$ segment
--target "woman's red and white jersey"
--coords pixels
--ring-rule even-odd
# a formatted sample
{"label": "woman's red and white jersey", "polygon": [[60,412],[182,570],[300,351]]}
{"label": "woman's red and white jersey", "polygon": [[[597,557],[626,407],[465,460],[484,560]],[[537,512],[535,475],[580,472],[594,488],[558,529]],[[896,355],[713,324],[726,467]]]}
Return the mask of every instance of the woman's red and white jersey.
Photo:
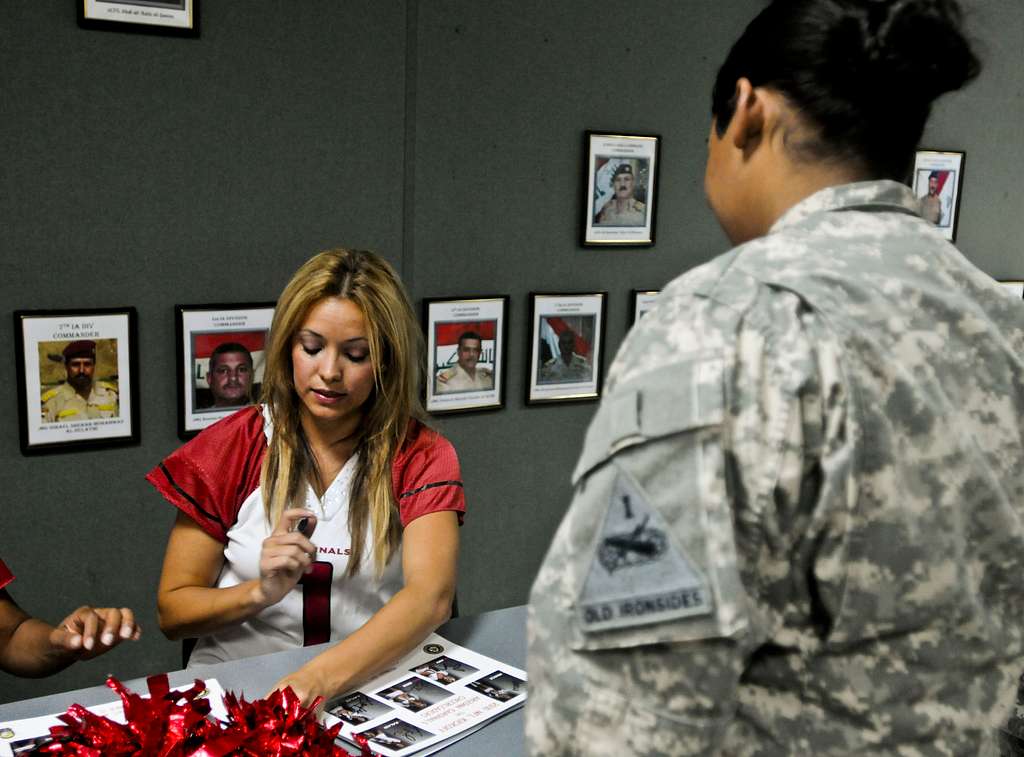
{"label": "woman's red and white jersey", "polygon": [[[372,532],[368,527],[360,571],[350,578],[345,576],[352,547],[348,526],[349,494],[357,460],[355,456],[348,461],[321,498],[307,485],[305,507],[317,515],[317,526],[311,538],[318,552],[312,571],[278,603],[239,625],[221,629],[200,639],[190,659],[190,665],[212,663],[341,639],[360,627],[402,587],[401,549],[396,551],[380,579],[375,574],[372,555]],[[272,431],[269,416],[255,408],[246,408],[219,422],[173,453],[147,475],[147,479],[173,504],[183,511],[208,533],[224,543],[224,564],[215,585],[223,589],[259,577],[259,558],[263,540],[273,531],[266,517],[259,484],[261,466]],[[393,485],[403,527],[420,515],[447,510],[457,511],[461,522],[465,504],[457,457],[451,444],[438,434],[416,423],[393,463]]]}
{"label": "woman's red and white jersey", "polygon": [[0,589],[2,589],[14,579],[13,575],[2,560],[0,560]]}

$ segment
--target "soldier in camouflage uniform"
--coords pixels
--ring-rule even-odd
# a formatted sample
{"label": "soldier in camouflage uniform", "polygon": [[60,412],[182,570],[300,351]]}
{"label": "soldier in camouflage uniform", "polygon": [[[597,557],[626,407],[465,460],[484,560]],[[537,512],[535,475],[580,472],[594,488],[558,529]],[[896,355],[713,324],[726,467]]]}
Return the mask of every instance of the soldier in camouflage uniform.
{"label": "soldier in camouflage uniform", "polygon": [[457,343],[457,362],[453,365],[438,371],[436,377],[435,391],[439,394],[458,392],[490,390],[494,388],[493,373],[489,368],[477,365],[482,353],[482,336],[475,331],[465,331],[459,337]]}
{"label": "soldier in camouflage uniform", "polygon": [[[910,188],[878,177],[904,174],[925,117],[903,137],[901,155],[867,151],[873,137],[855,134],[839,144],[860,149],[867,181],[848,182],[841,160],[816,174],[818,186],[775,213],[772,204],[805,187],[788,168],[805,178],[822,167],[793,158],[791,150],[831,124],[774,78],[774,93],[736,69],[753,46],[741,39],[718,77],[706,188],[712,206],[737,248],[672,282],[619,349],[573,476],[575,495],[535,581],[530,600],[526,736],[535,755],[992,755],[1009,708],[1024,652],[1024,518],[1024,444],[1018,422],[1024,411],[1024,307],[968,261],[922,218]],[[825,8],[835,16],[807,15],[810,28],[826,28],[869,3],[775,2],[745,32],[786,50],[789,15]],[[960,34],[960,76],[943,71],[945,89],[956,89],[977,70]],[[885,27],[913,29],[923,6],[909,1],[891,12],[913,14]],[[945,6],[939,21],[956,31],[958,9]],[[800,72],[796,61],[783,59],[779,68]]]}
{"label": "soldier in camouflage uniform", "polygon": [[116,387],[106,382],[94,380],[96,361],[96,344],[91,340],[78,340],[68,344],[62,353],[67,375],[66,382],[42,394],[42,418],[44,423],[78,421],[100,418],[118,417],[118,397]]}
{"label": "soldier in camouflage uniform", "polygon": [[595,225],[606,226],[644,226],[646,222],[646,205],[634,197],[635,187],[635,180],[631,163],[624,162],[616,167],[611,182],[613,197],[606,202],[595,218]]}
{"label": "soldier in camouflage uniform", "polygon": [[559,354],[546,360],[540,367],[538,383],[574,383],[585,382],[593,380],[593,369],[591,361],[586,357],[575,352],[576,334],[571,329],[567,329],[558,335]]}

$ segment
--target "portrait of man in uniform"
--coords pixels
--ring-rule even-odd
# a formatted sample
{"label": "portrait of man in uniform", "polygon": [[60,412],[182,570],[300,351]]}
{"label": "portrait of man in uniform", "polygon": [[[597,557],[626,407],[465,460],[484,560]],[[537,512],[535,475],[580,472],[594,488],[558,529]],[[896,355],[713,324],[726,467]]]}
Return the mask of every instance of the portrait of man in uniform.
{"label": "portrait of man in uniform", "polygon": [[475,331],[468,330],[459,335],[457,345],[457,361],[454,365],[438,370],[436,374],[436,390],[437,394],[486,390],[491,390],[494,386],[494,377],[490,368],[478,365],[483,350],[483,337]]}
{"label": "portrait of man in uniform", "polygon": [[[45,354],[47,361],[40,360],[41,411],[43,423],[76,422],[101,418],[113,418],[119,416],[118,391],[116,380],[117,350],[116,339],[100,340],[79,340],[68,342],[39,342],[40,352]],[[53,387],[53,362],[62,365],[62,380]],[[107,358],[99,370],[97,358],[98,346]]]}
{"label": "portrait of man in uniform", "polygon": [[647,205],[638,198],[639,178],[636,174],[633,163],[640,163],[644,161],[621,161],[615,166],[610,180],[611,196],[599,207],[595,208],[594,224],[600,226],[613,226],[640,227],[646,224]]}
{"label": "portrait of man in uniform", "polygon": [[547,358],[542,360],[539,366],[538,384],[589,382],[593,380],[593,366],[588,354],[583,354],[579,351],[586,342],[570,327],[564,327],[557,335],[557,347],[553,350],[542,335],[541,354],[551,354]]}
{"label": "portrait of man in uniform", "polygon": [[649,246],[654,244],[660,137],[656,135],[618,134],[587,131],[585,135],[585,149],[583,178],[584,204],[582,215],[581,243],[585,246]]}
{"label": "portrait of man in uniform", "polygon": [[461,412],[501,407],[504,403],[504,372],[507,332],[508,295],[492,296],[424,299],[424,323],[426,335],[426,364],[425,409],[431,413]]}
{"label": "portrait of man in uniform", "polygon": [[948,191],[944,191],[947,182],[952,180],[952,171],[944,170],[931,170],[927,176],[927,180],[921,183],[924,193],[920,195],[920,201],[921,215],[932,224],[943,227],[948,226],[950,222],[949,218],[950,214],[951,198]]}
{"label": "portrait of man in uniform", "polygon": [[952,151],[917,150],[915,158],[915,162],[910,182],[918,204],[918,214],[941,231],[946,240],[955,241],[956,237],[965,159],[965,153]]}
{"label": "portrait of man in uniform", "polygon": [[536,293],[531,295],[531,352],[527,366],[527,402],[580,401],[599,398],[601,391],[606,292],[560,294],[554,293]]}

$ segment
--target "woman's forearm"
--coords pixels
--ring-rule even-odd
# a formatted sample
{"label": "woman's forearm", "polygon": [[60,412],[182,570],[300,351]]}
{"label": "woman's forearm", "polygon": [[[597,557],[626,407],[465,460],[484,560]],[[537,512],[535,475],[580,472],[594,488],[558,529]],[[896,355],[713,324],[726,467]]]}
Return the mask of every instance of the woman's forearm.
{"label": "woman's forearm", "polygon": [[261,594],[259,580],[251,580],[231,587],[221,588],[197,586],[184,586],[160,591],[158,595],[158,611],[160,627],[165,636],[172,640],[208,634],[229,626],[237,625],[254,616],[268,606]]}
{"label": "woman's forearm", "polygon": [[238,624],[252,617],[273,603],[265,594],[258,578],[220,589],[215,585],[224,564],[223,545],[202,530],[186,515],[180,513],[170,535],[157,597],[158,617],[161,631],[172,640],[212,633],[220,629]]}
{"label": "woman's forearm", "polygon": [[331,676],[329,683],[333,695],[339,694],[387,668],[407,653],[450,617],[452,596],[430,596],[407,586],[401,590],[378,612],[359,629],[337,645],[320,655]]}
{"label": "woman's forearm", "polygon": [[394,595],[390,601],[357,630],[336,645],[311,660],[297,671],[280,682],[277,687],[291,685],[304,700],[311,699],[310,692],[330,698],[351,689],[384,670],[410,651],[449,617],[453,597],[451,591],[426,591],[407,586]]}

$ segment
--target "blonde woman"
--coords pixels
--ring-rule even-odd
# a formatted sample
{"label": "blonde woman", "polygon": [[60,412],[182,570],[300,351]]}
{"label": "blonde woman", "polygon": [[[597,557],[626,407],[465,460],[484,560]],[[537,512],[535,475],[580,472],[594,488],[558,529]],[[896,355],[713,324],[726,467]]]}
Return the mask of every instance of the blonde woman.
{"label": "blonde woman", "polygon": [[165,459],[146,478],[180,511],[169,538],[158,595],[160,627],[170,639],[200,637],[189,664],[217,662],[330,641],[338,642],[276,685],[293,687],[304,703],[348,690],[402,656],[449,617],[455,587],[458,532],[465,505],[457,458],[449,442],[423,425],[419,394],[423,343],[409,301],[392,267],[370,252],[338,249],[317,254],[298,270],[279,298],[270,334],[261,405],[243,409],[213,426]]}

